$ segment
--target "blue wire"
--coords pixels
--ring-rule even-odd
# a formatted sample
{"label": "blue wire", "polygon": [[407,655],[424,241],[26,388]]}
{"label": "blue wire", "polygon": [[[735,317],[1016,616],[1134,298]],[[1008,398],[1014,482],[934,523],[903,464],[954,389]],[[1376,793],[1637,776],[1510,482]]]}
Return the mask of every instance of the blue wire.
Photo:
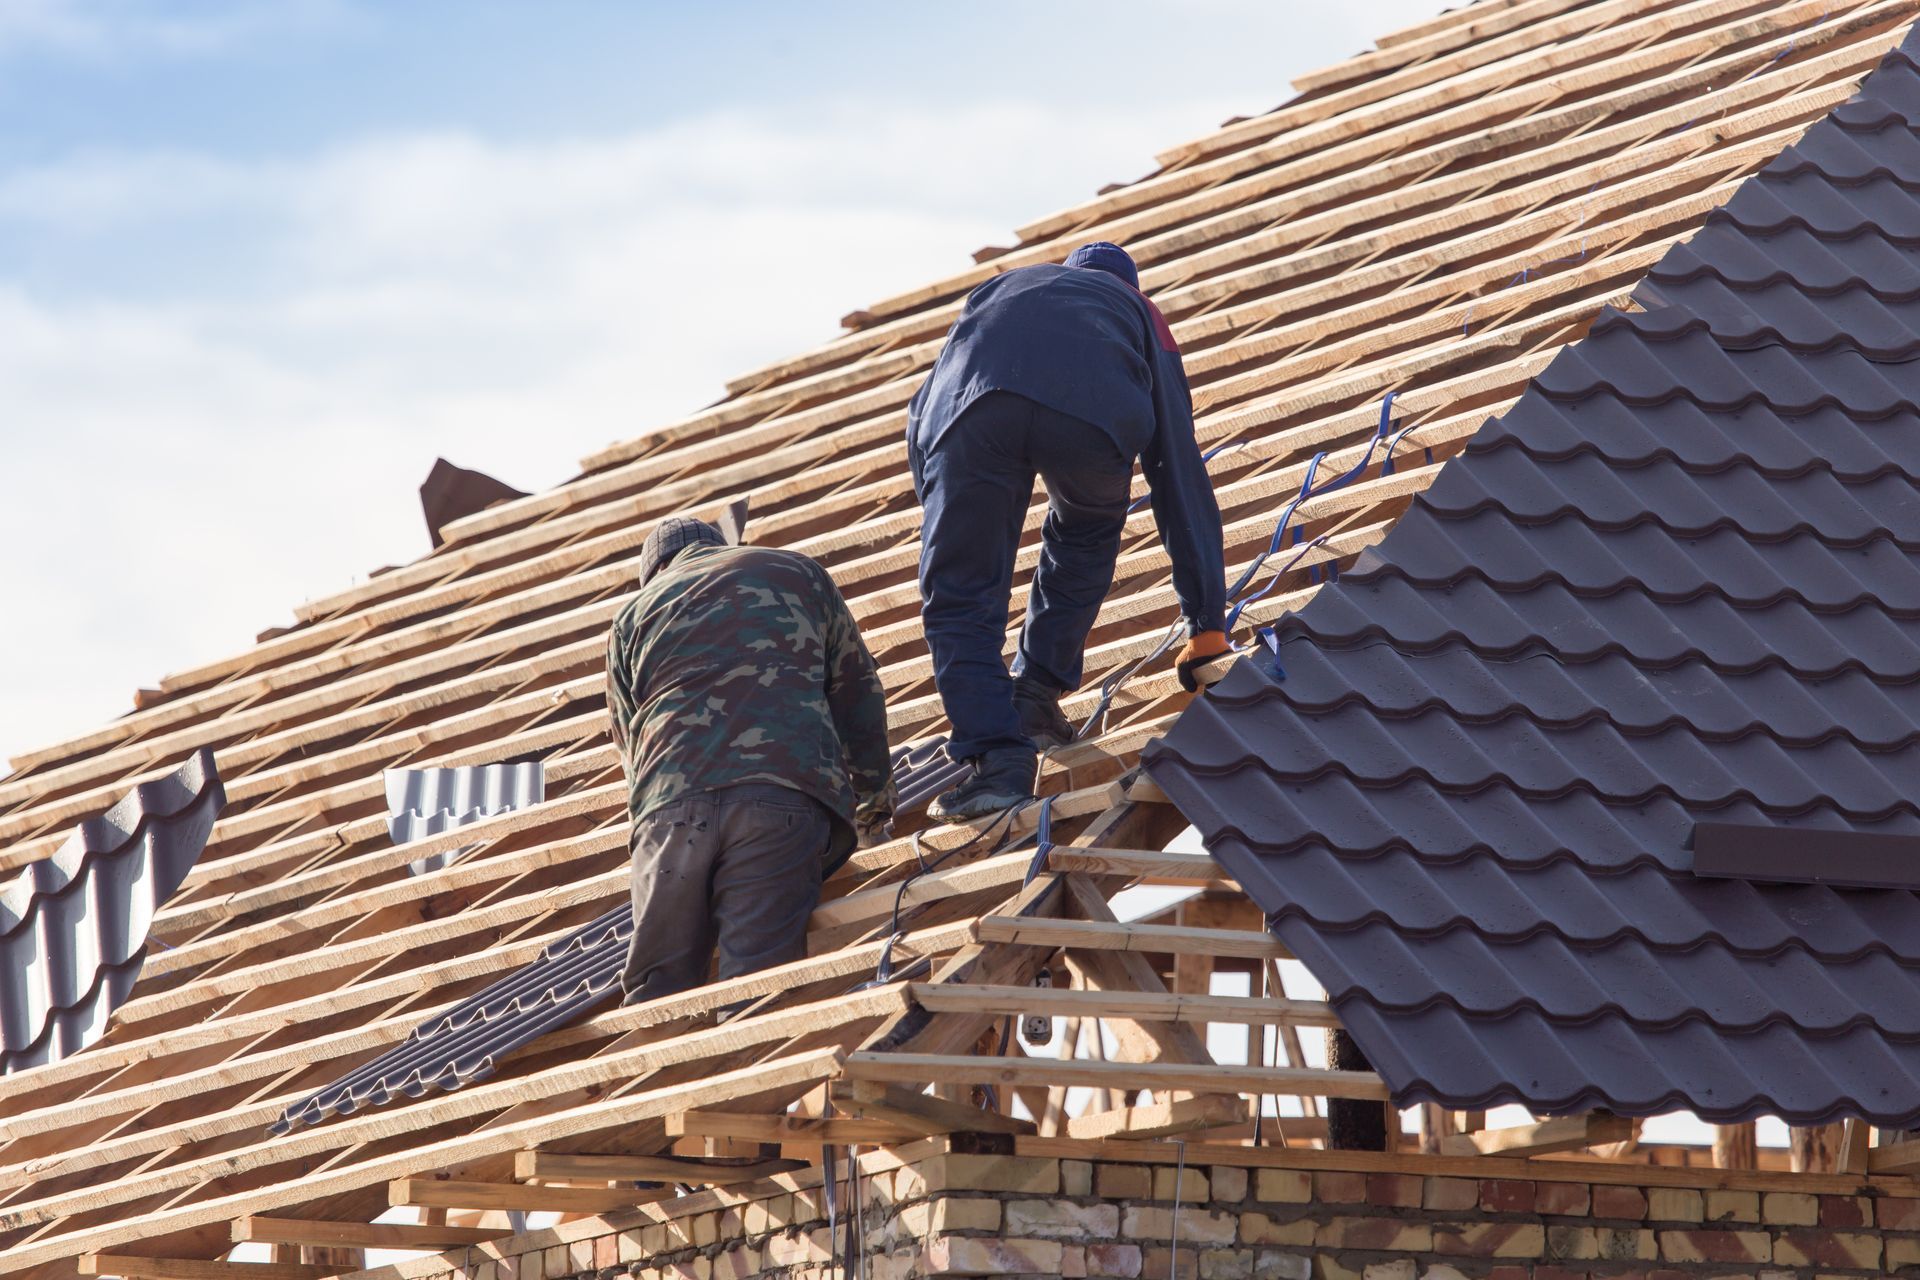
{"label": "blue wire", "polygon": [[[1203,453],[1201,459],[1204,466],[1220,453],[1232,449],[1243,447],[1245,441],[1230,441],[1217,446],[1213,449]],[[1127,507],[1127,514],[1131,515],[1137,511],[1150,500],[1150,494],[1143,494],[1140,498],[1134,499]]]}
{"label": "blue wire", "polygon": [[[1229,597],[1239,597],[1283,543],[1291,520],[1298,507],[1310,497],[1336,490],[1350,482],[1370,464],[1376,449],[1387,436],[1392,425],[1391,410],[1397,393],[1389,391],[1383,399],[1378,424],[1363,456],[1347,471],[1320,486],[1313,484],[1318,467],[1326,455],[1325,451],[1315,454],[1309,463],[1299,492],[1282,511],[1269,545],[1242,574],[1229,591]],[[1225,628],[1230,632],[1247,606],[1268,594],[1287,570],[1284,566],[1260,591],[1238,600],[1227,616]],[[1387,456],[1390,462],[1393,449],[1412,427],[1408,427],[1392,438],[1388,445]],[[1297,562],[1300,556],[1296,555],[1287,567]]]}

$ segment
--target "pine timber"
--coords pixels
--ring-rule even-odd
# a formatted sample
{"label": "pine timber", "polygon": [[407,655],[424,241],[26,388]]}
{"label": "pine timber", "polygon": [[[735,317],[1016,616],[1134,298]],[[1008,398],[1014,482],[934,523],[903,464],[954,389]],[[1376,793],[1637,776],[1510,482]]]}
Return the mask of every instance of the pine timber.
{"label": "pine timber", "polygon": [[911,984],[908,989],[914,1001],[933,1011],[977,1011],[1011,1013],[1037,1013],[1094,1018],[1124,1018],[1136,1021],[1210,1022],[1281,1023],[1304,1026],[1334,1026],[1338,1020],[1326,1002],[1317,1001],[1177,993],[1158,994],[1140,991],[1094,991],[1060,988],[1005,987],[968,985],[946,986]]}
{"label": "pine timber", "polygon": [[266,1216],[246,1216],[234,1221],[231,1236],[234,1243],[257,1242],[263,1243],[393,1249],[442,1249],[506,1238],[513,1234],[507,1229],[425,1224],[391,1224],[289,1219]]}
{"label": "pine timber", "polygon": [[[1223,1142],[1204,1145],[1205,1163],[1248,1168],[1287,1168],[1487,1179],[1512,1179],[1658,1187],[1700,1187],[1703,1183],[1716,1189],[1850,1195],[1869,1194],[1920,1196],[1920,1179],[1906,1176],[1793,1174],[1789,1172],[1745,1171],[1552,1156],[1544,1158],[1428,1156],[1413,1152],[1381,1152],[1247,1146]],[[1033,1136],[1014,1139],[1014,1155],[1175,1165],[1183,1157],[1178,1144],[1119,1140],[1084,1140]],[[1195,1145],[1189,1142],[1185,1154],[1189,1164],[1196,1164]]]}
{"label": "pine timber", "polygon": [[713,1185],[756,1180],[805,1167],[804,1162],[785,1160],[760,1160],[743,1164],[729,1164],[694,1158],[530,1151],[521,1152],[515,1157],[514,1176],[522,1181],[667,1181]]}
{"label": "pine timber", "polygon": [[1245,1100],[1237,1096],[1208,1095],[1196,1098],[1179,1099],[1095,1114],[1071,1117],[1067,1123],[1067,1136],[1076,1139],[1105,1139],[1112,1138],[1142,1140],[1242,1123],[1249,1118],[1250,1110]]}
{"label": "pine timber", "polygon": [[1633,1137],[1634,1129],[1631,1119],[1602,1112],[1591,1112],[1581,1115],[1549,1119],[1527,1124],[1453,1135],[1441,1140],[1441,1153],[1447,1155],[1532,1156],[1564,1151],[1574,1151],[1605,1143],[1623,1141]]}
{"label": "pine timber", "polygon": [[643,1189],[574,1188],[520,1183],[493,1183],[428,1179],[400,1179],[389,1183],[389,1203],[394,1206],[433,1206],[449,1208],[563,1212],[601,1214],[670,1198],[677,1193],[670,1187]]}
{"label": "pine timber", "polygon": [[862,1119],[883,1121],[905,1128],[913,1128],[928,1135],[962,1132],[1032,1134],[1037,1130],[1033,1122],[1008,1115],[951,1102],[895,1085],[870,1084],[856,1080],[852,1087],[835,1095],[835,1105],[848,1114]]}
{"label": "pine timber", "polygon": [[979,921],[979,935],[984,941],[1119,951],[1131,953],[1148,952],[1245,958],[1290,958],[1291,953],[1271,935],[1252,931],[1197,928],[1179,926],[1108,923],[1079,920],[1024,921],[989,915]]}
{"label": "pine timber", "polygon": [[280,1262],[254,1263],[97,1253],[81,1255],[78,1266],[80,1275],[124,1276],[127,1280],[322,1280],[357,1268],[347,1265],[315,1265]]}
{"label": "pine timber", "polygon": [[751,1115],[729,1112],[699,1111],[666,1118],[665,1131],[668,1137],[697,1136],[737,1138],[766,1143],[873,1145],[892,1145],[928,1136],[923,1126],[909,1128],[885,1121],[842,1117],[804,1117],[792,1115]]}
{"label": "pine timber", "polygon": [[1025,1084],[1191,1090],[1197,1092],[1230,1093],[1306,1094],[1386,1101],[1385,1085],[1373,1073],[1219,1064],[1090,1062],[955,1055],[856,1053],[847,1056],[843,1075],[856,1081],[909,1083],[920,1082],[1011,1085]]}

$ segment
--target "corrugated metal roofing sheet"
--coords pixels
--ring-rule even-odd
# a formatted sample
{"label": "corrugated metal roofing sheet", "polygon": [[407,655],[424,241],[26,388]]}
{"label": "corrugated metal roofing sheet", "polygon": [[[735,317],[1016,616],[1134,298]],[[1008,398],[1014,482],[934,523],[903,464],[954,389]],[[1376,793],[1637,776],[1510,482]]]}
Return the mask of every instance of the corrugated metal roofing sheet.
{"label": "corrugated metal roofing sheet", "polygon": [[419,1097],[436,1088],[449,1091],[489,1076],[504,1056],[546,1034],[619,1001],[619,981],[633,929],[631,903],[625,903],[546,947],[534,961],[411,1032],[403,1043],[287,1108],[269,1130],[277,1135],[319,1122],[331,1115],[345,1115],[407,1097]]}
{"label": "corrugated metal roofing sheet", "polygon": [[133,988],[145,961],[149,927],[157,909],[174,893],[197,859],[226,799],[210,751],[202,748],[169,776],[140,784],[102,816],[86,819],[54,855],[27,865],[0,895],[0,1072],[10,1073],[74,1054],[103,1035],[110,1015]]}
{"label": "corrugated metal roofing sheet", "polygon": [[1504,418],[1485,427],[1376,549],[1275,629],[1276,655],[1245,660],[1148,753],[1149,768],[1316,976],[1397,1100],[1473,1108],[1513,1100],[1545,1114],[1597,1106],[1636,1116],[1684,1107],[1729,1123],[1768,1113],[1806,1124],[1853,1114],[1902,1129],[1920,1123],[1920,894],[1695,877],[1690,843],[1696,821],[1754,824],[1800,834],[1802,857],[1818,858],[1822,833],[1920,834],[1920,229],[1920,72],[1911,38],[1838,110],[1744,186],[1695,238],[1671,250],[1633,295],[1640,310],[1603,313],[1586,338],[1563,351]]}
{"label": "corrugated metal roofing sheet", "polygon": [[[396,846],[427,838],[484,818],[544,802],[544,766],[540,760],[466,767],[384,771],[389,836]],[[465,850],[445,851],[408,865],[415,876],[450,864]]]}

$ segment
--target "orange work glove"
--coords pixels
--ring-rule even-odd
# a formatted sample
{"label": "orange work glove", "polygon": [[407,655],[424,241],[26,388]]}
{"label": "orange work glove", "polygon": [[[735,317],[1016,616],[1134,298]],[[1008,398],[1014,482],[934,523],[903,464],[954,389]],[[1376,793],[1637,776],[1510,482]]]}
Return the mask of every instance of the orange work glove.
{"label": "orange work glove", "polygon": [[1196,633],[1189,638],[1177,661],[1177,673],[1181,685],[1187,692],[1197,692],[1200,686],[1196,673],[1202,668],[1233,652],[1224,631],[1210,630]]}

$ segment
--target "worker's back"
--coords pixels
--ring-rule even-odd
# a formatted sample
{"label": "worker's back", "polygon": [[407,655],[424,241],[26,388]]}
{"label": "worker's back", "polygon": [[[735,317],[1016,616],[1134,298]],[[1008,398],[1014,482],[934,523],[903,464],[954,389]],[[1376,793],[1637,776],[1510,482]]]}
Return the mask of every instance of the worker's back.
{"label": "worker's back", "polygon": [[927,451],[977,397],[989,391],[1010,391],[1103,429],[1129,459],[1138,455],[1152,438],[1156,422],[1153,389],[1158,351],[1174,352],[1173,337],[1149,300],[1120,280],[1101,271],[1039,264],[1007,272],[975,288],[948,338],[934,369],[912,402],[915,445]]}
{"label": "worker's back", "polygon": [[[812,795],[845,823],[856,807],[853,787],[872,771],[872,761],[848,761],[835,715],[863,714],[850,703],[866,693],[873,673],[852,626],[837,590],[823,568],[803,555],[771,548],[697,545],[682,552],[652,578],[615,619],[609,646],[608,699],[625,755],[632,813],[636,818],[689,792],[753,783],[775,783]],[[875,786],[885,783],[884,705],[876,735],[880,772]]]}

